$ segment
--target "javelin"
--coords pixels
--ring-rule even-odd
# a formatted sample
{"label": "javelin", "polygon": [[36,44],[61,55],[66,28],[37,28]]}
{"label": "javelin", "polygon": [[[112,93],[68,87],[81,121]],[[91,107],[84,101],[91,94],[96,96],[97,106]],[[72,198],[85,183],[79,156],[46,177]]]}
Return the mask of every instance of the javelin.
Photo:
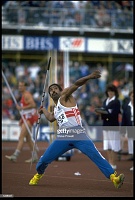
{"label": "javelin", "polygon": [[[13,99],[15,104],[18,105],[18,104],[13,94],[11,89],[5,76],[2,70],[2,75],[5,81],[8,88]],[[19,112],[21,116],[28,131],[31,137],[31,132],[25,119],[20,110]],[[32,139],[33,141],[33,138]]]}
{"label": "javelin", "polygon": [[[46,74],[45,81],[43,89],[42,97],[41,102],[41,106],[39,107],[43,107],[43,105],[45,93],[46,86],[48,73],[49,71],[51,59],[51,58],[50,56],[48,63],[47,71]],[[32,158],[30,168],[31,169],[33,157],[35,146],[36,142],[39,129],[40,124],[41,114],[39,114],[37,125],[37,127],[36,131],[34,144],[33,149]]]}

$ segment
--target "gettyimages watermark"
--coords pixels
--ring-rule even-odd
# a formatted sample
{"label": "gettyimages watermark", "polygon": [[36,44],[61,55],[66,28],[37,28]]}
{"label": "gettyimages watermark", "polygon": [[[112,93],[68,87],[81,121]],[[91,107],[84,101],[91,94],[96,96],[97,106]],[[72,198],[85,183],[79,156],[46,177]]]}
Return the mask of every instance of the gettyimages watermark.
{"label": "gettyimages watermark", "polygon": [[[112,136],[110,139],[113,140],[113,136],[114,132],[115,134],[116,132],[115,141],[120,139],[120,137],[128,137],[133,138],[134,141],[135,139],[135,126],[99,126],[86,126],[80,127],[82,126],[78,126],[76,127],[68,128],[66,127],[58,128],[56,132],[56,138],[58,139],[69,140],[86,140],[90,138],[91,140],[96,141],[103,141],[103,137],[105,141],[105,138],[108,133]],[[107,137],[106,139],[108,140],[109,138]],[[117,136],[119,137],[116,137]]]}
{"label": "gettyimages watermark", "polygon": [[84,128],[79,127],[76,127],[72,128],[61,128],[57,129],[57,134],[56,132],[57,136],[57,139],[65,139],[63,140],[67,139],[71,139],[75,140],[80,139],[80,137],[84,135],[86,132]]}
{"label": "gettyimages watermark", "polygon": [[72,129],[60,128],[62,129],[58,129],[57,132],[58,135],[62,133],[66,134],[64,135],[74,134],[78,134],[85,133],[85,131],[86,130],[82,129],[77,128],[79,129],[74,128]]}

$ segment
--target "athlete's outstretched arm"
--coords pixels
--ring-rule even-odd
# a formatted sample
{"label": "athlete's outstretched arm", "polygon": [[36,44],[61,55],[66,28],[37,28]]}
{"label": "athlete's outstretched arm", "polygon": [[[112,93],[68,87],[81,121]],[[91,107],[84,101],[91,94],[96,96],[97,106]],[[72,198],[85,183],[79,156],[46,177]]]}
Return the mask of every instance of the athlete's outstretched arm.
{"label": "athlete's outstretched arm", "polygon": [[95,70],[95,71],[88,75],[79,79],[72,85],[64,90],[63,89],[62,96],[64,95],[67,99],[74,91],[75,91],[81,86],[85,84],[88,80],[92,79],[96,79],[101,77],[101,72],[99,70]]}

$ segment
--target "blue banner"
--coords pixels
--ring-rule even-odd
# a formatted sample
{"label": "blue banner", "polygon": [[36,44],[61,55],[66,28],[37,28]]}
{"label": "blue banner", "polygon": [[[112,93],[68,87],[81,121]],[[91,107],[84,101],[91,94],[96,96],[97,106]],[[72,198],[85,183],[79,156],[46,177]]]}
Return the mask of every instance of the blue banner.
{"label": "blue banner", "polygon": [[59,37],[52,37],[36,36],[24,36],[24,49],[27,50],[38,50],[42,51],[43,50],[47,50],[58,49],[58,43],[59,45],[58,38]]}

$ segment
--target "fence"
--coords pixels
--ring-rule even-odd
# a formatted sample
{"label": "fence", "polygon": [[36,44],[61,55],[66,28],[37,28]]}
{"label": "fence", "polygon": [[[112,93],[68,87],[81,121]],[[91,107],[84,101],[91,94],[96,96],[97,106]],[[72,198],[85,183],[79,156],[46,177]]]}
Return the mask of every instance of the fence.
{"label": "fence", "polygon": [[128,29],[126,30],[131,29],[133,30],[133,12],[129,10],[111,10],[113,11],[106,9],[102,10],[98,9],[92,10],[94,9],[80,9],[80,10],[65,8],[49,8],[23,7],[10,7],[8,8],[2,7],[2,24],[3,28],[7,26],[11,26],[17,25],[19,29],[21,26],[32,27],[34,26],[39,27],[49,28],[51,32],[51,28],[57,27],[57,30],[63,30],[63,28],[71,28],[69,29],[75,28],[73,29],[78,28],[81,30],[86,29],[91,29],[89,30],[101,28],[120,29]]}

